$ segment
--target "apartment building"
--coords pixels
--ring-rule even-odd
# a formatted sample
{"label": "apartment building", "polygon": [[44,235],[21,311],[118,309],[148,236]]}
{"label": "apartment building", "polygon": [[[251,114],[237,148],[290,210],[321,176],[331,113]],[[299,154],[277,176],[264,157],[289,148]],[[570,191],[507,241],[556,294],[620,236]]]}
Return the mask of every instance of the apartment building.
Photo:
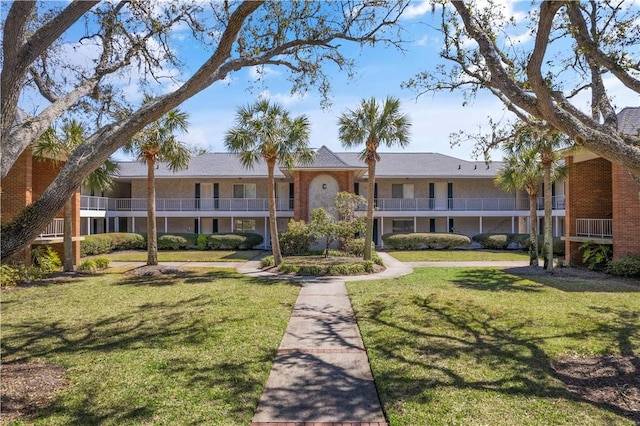
{"label": "apartment building", "polygon": [[[613,258],[617,259],[634,255],[640,255],[640,184],[621,166],[598,156],[585,149],[566,153],[565,160],[569,167],[569,174],[566,184],[566,219],[565,252],[567,262],[582,264],[580,245],[587,241],[592,241],[598,244],[611,244],[613,248]],[[633,136],[640,136],[640,107],[627,107],[618,113],[618,126],[620,131]]]}
{"label": "apartment building", "polygon": [[[514,232],[527,233],[529,228],[529,200],[524,192],[506,192],[496,187],[493,181],[502,164],[467,161],[436,153],[383,153],[376,167],[374,242],[382,248],[381,235],[391,232],[455,232],[471,236],[484,232]],[[157,228],[159,232],[185,232],[206,233],[248,231],[263,234],[268,247],[268,190],[266,165],[258,164],[252,169],[244,169],[236,155],[228,153],[209,153],[192,158],[187,169],[174,173],[161,163],[156,170]],[[297,166],[289,170],[282,168],[275,170],[278,228],[284,231],[290,218],[309,220],[313,208],[331,206],[337,191],[347,191],[367,196],[367,167],[355,152],[334,152],[324,146],[317,151],[313,164]],[[136,162],[121,162],[116,187],[107,194],[92,194],[83,189],[80,212],[82,235],[109,232],[146,232],[146,165]],[[554,235],[564,235],[564,184],[556,184],[553,189],[553,221]],[[543,202],[541,196],[537,202],[542,227]]]}

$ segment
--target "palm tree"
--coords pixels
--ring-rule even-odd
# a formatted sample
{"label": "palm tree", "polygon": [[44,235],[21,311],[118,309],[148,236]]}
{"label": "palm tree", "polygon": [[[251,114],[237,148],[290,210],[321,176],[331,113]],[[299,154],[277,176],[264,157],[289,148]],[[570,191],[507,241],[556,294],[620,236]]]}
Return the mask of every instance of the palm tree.
{"label": "palm tree", "polygon": [[279,265],[282,260],[277,228],[275,197],[275,186],[274,171],[277,163],[287,168],[291,168],[295,163],[301,164],[310,163],[314,156],[314,151],[308,147],[310,125],[307,117],[303,115],[294,118],[280,105],[276,103],[271,104],[267,99],[257,101],[252,105],[239,108],[236,114],[236,125],[225,134],[225,146],[228,151],[238,155],[242,164],[248,168],[252,168],[258,161],[265,161],[267,167],[269,192],[268,196],[270,233],[272,249],[275,265]]}
{"label": "palm tree", "polygon": [[[189,148],[182,142],[177,140],[174,131],[186,131],[188,127],[188,114],[177,109],[173,109],[156,121],[148,125],[124,146],[124,151],[135,155],[143,163],[147,163],[147,265],[158,265],[157,243],[156,205],[155,200],[155,170],[157,162],[166,162],[169,168],[174,172],[187,167],[191,156]],[[146,94],[144,104],[149,102],[153,99]]]}
{"label": "palm tree", "polygon": [[[55,162],[61,161],[69,156],[85,139],[85,130],[83,125],[75,120],[70,120],[63,125],[61,138],[57,133],[55,129],[51,127],[38,139],[32,148],[32,153],[34,157],[42,159],[47,158],[51,159]],[[118,164],[109,159],[96,169],[84,180],[83,184],[91,189],[101,191],[108,190],[113,184],[113,176],[117,175]],[[64,211],[63,250],[64,254],[63,271],[68,272],[73,270],[72,214],[71,198],[65,203]]]}
{"label": "palm tree", "polygon": [[566,177],[567,173],[567,168],[561,161],[560,150],[568,148],[572,145],[570,141],[564,134],[557,132],[537,132],[529,127],[524,127],[520,132],[516,149],[532,149],[537,151],[539,160],[543,170],[544,206],[544,241],[546,246],[545,267],[547,271],[553,271],[553,243],[552,220],[552,183]]}
{"label": "palm tree", "polygon": [[529,249],[530,259],[530,265],[534,266],[538,266],[538,250],[537,209],[536,202],[538,193],[539,183],[542,176],[542,171],[538,159],[536,150],[532,148],[514,150],[512,146],[507,146],[504,148],[505,154],[505,165],[499,172],[495,179],[495,184],[507,191],[512,191],[521,189],[525,190],[529,197],[530,219],[530,245]]}
{"label": "palm tree", "polygon": [[388,97],[380,106],[374,98],[362,101],[359,108],[355,110],[348,110],[339,117],[339,137],[344,148],[350,148],[364,144],[364,148],[361,153],[361,159],[368,165],[368,185],[367,218],[365,236],[364,260],[371,260],[372,254],[375,174],[376,163],[381,159],[377,152],[381,142],[388,147],[396,146],[405,147],[409,142],[409,129],[411,125],[408,116],[400,112],[400,103],[398,98]]}

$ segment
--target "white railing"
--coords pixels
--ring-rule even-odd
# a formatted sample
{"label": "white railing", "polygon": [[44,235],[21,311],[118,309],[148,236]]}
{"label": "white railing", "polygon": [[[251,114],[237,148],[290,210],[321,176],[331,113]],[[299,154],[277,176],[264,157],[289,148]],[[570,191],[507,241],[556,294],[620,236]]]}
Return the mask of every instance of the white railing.
{"label": "white railing", "polygon": [[612,227],[612,219],[576,219],[576,236],[610,238],[613,236]]}
{"label": "white railing", "polygon": [[90,196],[82,195],[80,201],[80,206],[81,210],[85,210],[104,211],[109,209],[109,198],[105,197]]}
{"label": "white railing", "polygon": [[40,238],[51,237],[59,237],[64,235],[64,218],[56,218],[49,224],[47,226],[43,232],[39,236]]}
{"label": "white railing", "polygon": [[[529,199],[525,198],[516,199],[514,198],[451,198],[447,199],[425,198],[404,199],[396,198],[378,198],[375,200],[376,210],[381,211],[419,211],[440,210],[463,211],[504,211],[525,210],[529,210]],[[552,209],[564,209],[565,200],[563,196],[554,196],[552,199]],[[544,205],[543,197],[536,200],[538,209],[543,209]],[[366,210],[366,204],[357,208],[360,210]]]}
{"label": "white railing", "polygon": [[[185,211],[189,212],[204,211],[226,211],[230,212],[237,211],[268,211],[268,199],[260,198],[252,199],[226,198],[176,199],[156,198],[156,211]],[[108,210],[115,211],[147,211],[147,198],[120,198],[118,199],[110,199],[108,205]],[[293,205],[289,199],[276,199],[276,209],[279,211],[291,211]]]}

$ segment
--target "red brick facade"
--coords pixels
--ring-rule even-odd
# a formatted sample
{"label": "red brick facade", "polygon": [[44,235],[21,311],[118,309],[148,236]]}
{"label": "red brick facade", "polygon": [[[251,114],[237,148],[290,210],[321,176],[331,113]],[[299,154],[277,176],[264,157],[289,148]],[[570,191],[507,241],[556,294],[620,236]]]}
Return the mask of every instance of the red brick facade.
{"label": "red brick facade", "polygon": [[597,158],[584,161],[574,162],[573,156],[569,156],[565,158],[570,170],[566,187],[566,234],[569,238],[565,241],[566,260],[571,263],[582,264],[582,252],[579,248],[583,241],[570,241],[570,236],[576,236],[576,219],[612,219],[613,247],[613,258],[617,259],[633,255],[640,254],[640,186],[621,166],[614,164],[603,158]]}
{"label": "red brick facade", "polygon": [[293,172],[294,182],[294,220],[308,220],[309,213],[309,186],[312,180],[319,175],[328,175],[333,177],[338,183],[339,191],[344,191],[353,192],[354,188],[354,170],[342,171],[305,171],[297,170]]}
{"label": "red brick facade", "polygon": [[[2,223],[10,221],[26,206],[30,204],[42,194],[53,180],[61,167],[50,160],[34,160],[29,150],[25,150],[20,156],[0,184],[2,193],[1,214]],[[77,238],[80,234],[80,194],[78,190],[72,198],[72,236]],[[74,265],[79,264],[80,254],[80,241],[74,241]],[[30,246],[15,258],[30,263]],[[51,246],[62,256],[62,243],[56,243]],[[65,217],[62,210],[55,216],[59,218]]]}
{"label": "red brick facade", "polygon": [[614,242],[613,249],[614,259],[640,254],[640,186],[628,172],[621,166],[614,164],[612,168],[612,179],[613,227]]}

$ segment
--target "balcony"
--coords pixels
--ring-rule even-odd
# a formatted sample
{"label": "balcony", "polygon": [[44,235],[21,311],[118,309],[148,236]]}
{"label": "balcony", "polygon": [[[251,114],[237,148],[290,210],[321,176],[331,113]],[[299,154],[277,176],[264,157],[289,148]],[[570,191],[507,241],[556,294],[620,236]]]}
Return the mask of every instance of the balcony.
{"label": "balcony", "polygon": [[63,237],[64,233],[64,218],[56,218],[49,224],[47,226],[44,231],[40,233],[38,238],[43,239],[48,239],[52,238]]}
{"label": "balcony", "polygon": [[576,236],[592,238],[613,238],[612,225],[612,219],[576,219]]}
{"label": "balcony", "polygon": [[[378,198],[375,200],[376,210],[389,212],[396,211],[407,212],[416,211],[510,211],[529,210],[529,200],[524,198],[519,199],[513,198],[446,198],[442,199],[434,198],[416,198],[412,199],[390,198]],[[565,200],[564,196],[554,196],[552,199],[552,209],[556,210],[565,208]],[[544,208],[544,199],[540,196],[536,201],[536,208],[540,210]],[[359,210],[366,210],[366,205],[359,207]]]}
{"label": "balcony", "polygon": [[[247,198],[203,198],[199,199],[189,198],[156,198],[156,212],[264,212],[268,212],[268,198],[257,198],[253,199]],[[87,196],[81,196],[81,210],[86,210],[120,212],[147,211],[147,198],[110,198]],[[293,202],[289,199],[276,199],[276,207],[277,211],[293,211]]]}

